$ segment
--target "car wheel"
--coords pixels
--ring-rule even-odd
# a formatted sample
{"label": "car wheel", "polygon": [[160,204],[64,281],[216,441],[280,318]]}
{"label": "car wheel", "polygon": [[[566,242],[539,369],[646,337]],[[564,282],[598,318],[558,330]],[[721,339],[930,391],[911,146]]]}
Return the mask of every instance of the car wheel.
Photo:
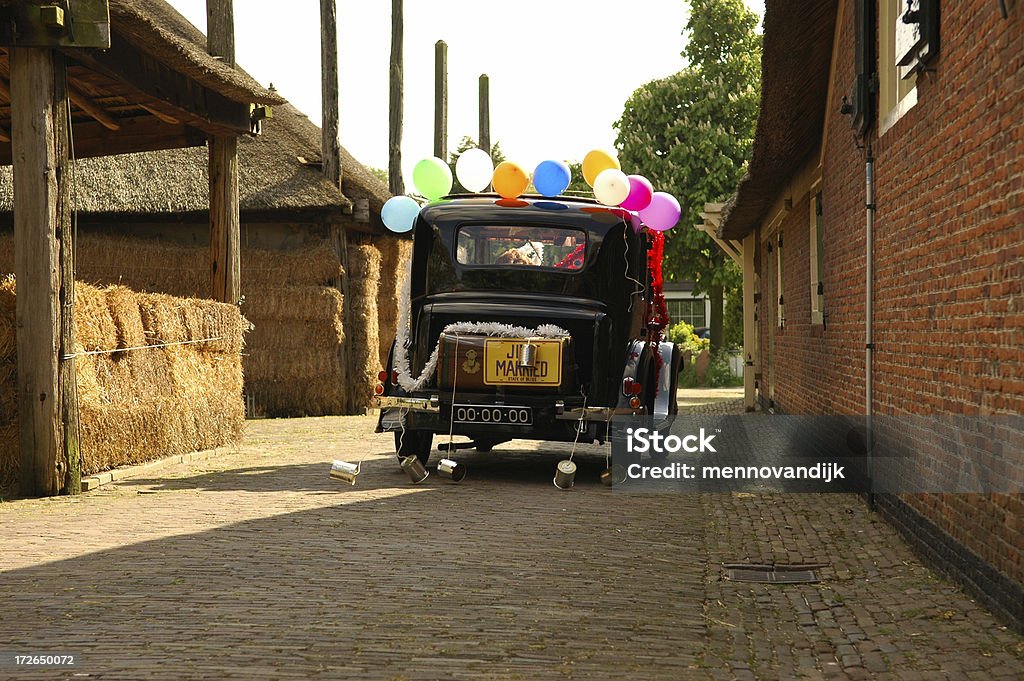
{"label": "car wheel", "polygon": [[404,431],[395,431],[395,448],[399,461],[414,454],[424,466],[429,459],[433,436],[433,432],[426,430],[406,430]]}

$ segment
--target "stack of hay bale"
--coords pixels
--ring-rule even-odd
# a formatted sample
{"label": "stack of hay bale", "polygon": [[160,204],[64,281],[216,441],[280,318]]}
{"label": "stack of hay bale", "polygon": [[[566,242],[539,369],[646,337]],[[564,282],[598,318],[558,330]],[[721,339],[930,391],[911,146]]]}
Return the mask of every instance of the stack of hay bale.
{"label": "stack of hay bale", "polygon": [[[379,369],[384,366],[395,332],[399,284],[411,251],[411,242],[382,237],[348,247],[350,301],[344,301],[339,286],[345,274],[336,247],[327,239],[311,240],[305,247],[284,251],[243,248],[241,261],[243,314],[254,326],[246,338],[246,353],[243,359],[246,395],[256,415],[273,417],[330,415],[358,412],[368,406]],[[82,232],[77,244],[77,279],[93,284],[126,286],[136,291],[159,292],[187,298],[206,298],[209,288],[209,253],[206,247],[173,244],[155,239],[109,236]],[[11,235],[0,234],[0,273],[13,271],[13,248]],[[344,304],[352,304],[352,329],[345,330],[343,321]],[[346,343],[354,373],[351,377],[342,359]]]}
{"label": "stack of hay bale", "polygon": [[[241,355],[245,322],[236,307],[207,300],[184,299],[162,294],[138,293],[120,286],[100,288],[78,283],[74,318],[76,339],[75,348],[81,431],[82,471],[86,475],[118,466],[216,447],[239,441],[244,427]],[[14,364],[13,322],[16,290],[12,276],[0,284],[0,382],[0,488],[11,485],[17,479],[18,461],[16,414],[16,380],[8,367]],[[130,350],[157,344],[165,347]]]}
{"label": "stack of hay bale", "polygon": [[[263,251],[247,251],[243,257],[244,314],[255,326],[249,338],[249,351],[245,359],[246,389],[261,414],[269,416],[300,416],[344,413],[349,378],[341,356],[346,337],[343,321],[343,295],[331,282],[339,279],[343,270],[337,253],[325,244],[299,253],[273,254]],[[282,259],[295,266],[280,266]]]}

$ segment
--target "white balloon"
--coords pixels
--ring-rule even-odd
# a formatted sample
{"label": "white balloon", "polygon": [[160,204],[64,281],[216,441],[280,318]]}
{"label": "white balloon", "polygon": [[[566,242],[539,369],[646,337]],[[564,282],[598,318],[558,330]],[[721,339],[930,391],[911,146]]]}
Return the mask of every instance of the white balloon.
{"label": "white balloon", "polygon": [[608,206],[618,206],[629,196],[630,186],[628,178],[622,171],[614,169],[605,169],[596,177],[593,187],[595,198],[601,203]]}
{"label": "white balloon", "polygon": [[460,184],[467,190],[471,192],[481,192],[491,183],[494,167],[490,155],[478,148],[472,148],[464,151],[459,157],[456,163],[456,175]]}

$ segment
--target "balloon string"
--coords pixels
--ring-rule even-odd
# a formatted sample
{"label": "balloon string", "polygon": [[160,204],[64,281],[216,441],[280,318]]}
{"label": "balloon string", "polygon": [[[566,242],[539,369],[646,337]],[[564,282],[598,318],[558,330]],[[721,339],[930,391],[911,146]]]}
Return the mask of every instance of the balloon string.
{"label": "balloon string", "polygon": [[627,280],[634,283],[635,287],[630,296],[628,309],[628,313],[632,311],[634,297],[643,292],[644,288],[643,284],[636,279],[630,276],[629,267],[629,250],[630,250],[628,234],[627,232],[631,227],[627,226],[623,233],[623,239],[625,248],[624,253],[624,274]]}

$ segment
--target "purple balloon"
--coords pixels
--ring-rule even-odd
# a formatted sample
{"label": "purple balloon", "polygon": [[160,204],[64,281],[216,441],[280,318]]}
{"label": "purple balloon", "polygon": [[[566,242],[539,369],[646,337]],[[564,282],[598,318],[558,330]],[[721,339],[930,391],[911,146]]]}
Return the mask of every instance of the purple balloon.
{"label": "purple balloon", "polygon": [[620,205],[624,209],[632,211],[639,211],[645,209],[651,202],[653,195],[653,187],[650,181],[643,176],[635,175],[629,175],[628,178],[630,189],[628,196]]}
{"label": "purple balloon", "polygon": [[670,194],[663,192],[655,192],[648,207],[638,212],[639,216],[647,226],[656,231],[667,231],[677,224],[681,215],[681,210],[678,201]]}

